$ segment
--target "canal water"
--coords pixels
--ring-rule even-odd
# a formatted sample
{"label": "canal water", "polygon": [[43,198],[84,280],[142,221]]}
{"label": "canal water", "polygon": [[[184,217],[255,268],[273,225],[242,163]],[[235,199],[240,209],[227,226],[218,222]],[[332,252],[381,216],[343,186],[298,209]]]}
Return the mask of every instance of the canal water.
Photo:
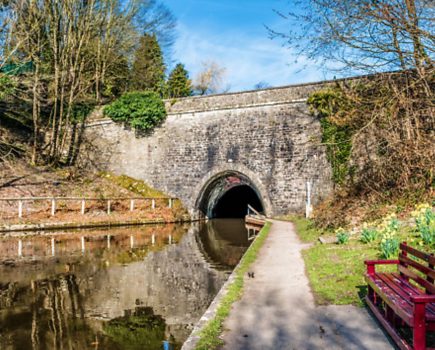
{"label": "canal water", "polygon": [[243,220],[233,219],[220,219],[207,222],[184,225],[168,225],[57,232],[22,237],[12,235],[0,238],[0,350],[58,349],[179,349],[243,255],[252,240],[252,230],[246,230]]}

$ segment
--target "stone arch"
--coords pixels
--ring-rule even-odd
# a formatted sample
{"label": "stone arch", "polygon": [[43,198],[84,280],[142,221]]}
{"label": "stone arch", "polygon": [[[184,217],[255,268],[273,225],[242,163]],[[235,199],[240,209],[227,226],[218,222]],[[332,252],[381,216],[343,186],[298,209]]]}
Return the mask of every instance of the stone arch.
{"label": "stone arch", "polygon": [[255,174],[245,167],[238,165],[217,167],[210,171],[197,186],[194,193],[197,194],[195,205],[195,209],[210,218],[216,217],[214,211],[216,206],[223,197],[234,189],[241,190],[242,185],[246,190],[250,190],[257,196],[262,208],[266,214],[271,212],[271,205],[267,190],[260,180]]}

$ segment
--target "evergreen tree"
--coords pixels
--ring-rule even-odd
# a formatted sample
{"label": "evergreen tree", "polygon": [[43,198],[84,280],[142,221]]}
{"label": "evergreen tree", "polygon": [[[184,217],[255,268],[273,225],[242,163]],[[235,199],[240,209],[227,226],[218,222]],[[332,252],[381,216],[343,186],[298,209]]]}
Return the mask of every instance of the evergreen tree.
{"label": "evergreen tree", "polygon": [[179,63],[175,67],[170,74],[167,83],[167,94],[169,98],[186,97],[192,95],[192,84],[190,78],[189,80],[189,75],[183,64]]}
{"label": "evergreen tree", "polygon": [[135,53],[134,61],[132,69],[132,73],[131,86],[133,90],[151,90],[163,95],[165,84],[165,66],[162,51],[155,35],[145,34],[140,39],[139,45]]}

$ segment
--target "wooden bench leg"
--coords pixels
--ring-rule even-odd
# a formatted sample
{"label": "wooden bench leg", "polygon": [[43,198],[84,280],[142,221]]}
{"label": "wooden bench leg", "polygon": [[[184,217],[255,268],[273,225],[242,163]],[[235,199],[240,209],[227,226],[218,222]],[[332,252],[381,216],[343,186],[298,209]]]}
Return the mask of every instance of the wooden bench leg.
{"label": "wooden bench leg", "polygon": [[376,304],[376,295],[373,289],[369,284],[368,286],[368,298],[374,303],[372,304]]}
{"label": "wooden bench leg", "polygon": [[425,310],[425,303],[414,303],[414,318],[413,341],[413,346],[414,350],[426,350],[426,333]]}

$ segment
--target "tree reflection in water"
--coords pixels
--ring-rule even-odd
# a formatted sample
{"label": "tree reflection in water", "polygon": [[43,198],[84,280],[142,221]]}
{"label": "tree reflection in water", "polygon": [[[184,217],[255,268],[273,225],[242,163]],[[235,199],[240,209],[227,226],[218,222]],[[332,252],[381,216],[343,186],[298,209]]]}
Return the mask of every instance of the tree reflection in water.
{"label": "tree reflection in water", "polygon": [[229,224],[208,224],[152,226],[101,231],[84,231],[45,235],[22,238],[23,257],[17,258],[17,237],[0,238],[0,349],[163,349],[165,340],[175,349],[179,349],[196,323],[226,280],[231,269],[237,262],[248,245],[246,232],[233,222],[233,236]]}

